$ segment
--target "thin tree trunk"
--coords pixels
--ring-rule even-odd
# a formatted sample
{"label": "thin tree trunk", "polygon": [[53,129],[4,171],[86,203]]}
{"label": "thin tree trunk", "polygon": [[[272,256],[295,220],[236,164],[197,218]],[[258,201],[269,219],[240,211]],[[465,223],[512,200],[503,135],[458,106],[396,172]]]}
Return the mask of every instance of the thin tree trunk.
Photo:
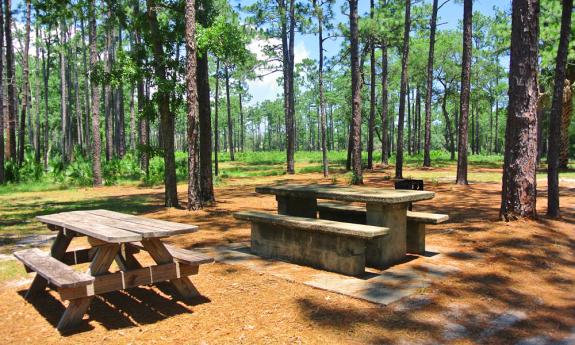
{"label": "thin tree trunk", "polygon": [[536,217],[536,165],[537,145],[536,141],[538,89],[538,70],[539,4],[538,0],[513,0],[512,5],[512,19],[509,82],[509,97],[503,177],[502,182],[502,197],[500,213],[501,218],[508,221],[524,217]]}
{"label": "thin tree trunk", "polygon": [[352,120],[353,126],[350,135],[352,139],[352,157],[353,179],[352,183],[358,185],[363,184],[361,148],[361,74],[359,60],[359,39],[358,16],[358,0],[349,0],[350,16],[351,56],[352,98]]}
{"label": "thin tree trunk", "polygon": [[233,123],[231,113],[230,90],[230,77],[229,72],[227,64],[224,68],[225,72],[226,101],[227,109],[227,116],[228,136],[228,140],[229,144],[228,144],[230,155],[230,160],[234,162],[235,158],[234,152],[235,152],[233,132]]}
{"label": "thin tree trunk", "polygon": [[[199,105],[200,145],[199,151],[200,159],[200,184],[201,200],[204,205],[214,203],[215,199],[213,187],[212,168],[212,139],[210,94],[209,77],[209,69],[207,52],[203,52],[197,56],[198,69],[197,74],[198,99]],[[198,14],[202,16],[202,11],[198,9]]]}
{"label": "thin tree trunk", "polygon": [[[282,42],[284,50],[283,56],[284,58],[284,77],[288,83],[284,82],[284,90],[287,94],[286,99],[286,113],[287,161],[287,168],[286,170],[288,174],[295,174],[295,150],[296,140],[295,119],[294,76],[294,53],[295,31],[295,0],[289,0],[289,12],[287,21],[289,22],[289,30],[282,29]],[[284,18],[284,25],[286,20]]]}
{"label": "thin tree trunk", "polygon": [[[113,144],[112,101],[112,90],[109,81],[104,81],[104,99],[105,121],[106,154],[106,161],[110,161],[113,157],[113,150],[114,146]],[[107,74],[111,73],[112,67],[112,46],[113,28],[111,7],[109,8],[107,17],[105,47],[106,52],[105,71]]]}
{"label": "thin tree trunk", "polygon": [[[566,69],[571,27],[571,18],[573,6],[573,0],[563,0],[562,5],[562,15],[560,37],[556,60],[554,84],[554,89],[549,128],[548,179],[548,206],[547,215],[555,218],[560,216],[559,179],[559,155],[561,135],[561,122],[563,113],[565,85],[570,86],[568,80],[565,84],[566,78]],[[570,95],[570,89],[567,90]]]}
{"label": "thin tree trunk", "polygon": [[389,75],[388,66],[388,56],[387,45],[384,41],[381,48],[382,52],[382,109],[381,113],[382,133],[382,138],[381,142],[382,146],[382,154],[381,161],[384,166],[388,166],[388,160],[390,151],[389,140],[389,134],[388,95],[388,79]]}
{"label": "thin tree trunk", "polygon": [[61,48],[59,52],[60,58],[60,73],[61,111],[61,129],[62,139],[61,143],[62,147],[62,158],[64,162],[69,162],[70,154],[68,151],[68,140],[72,140],[68,136],[68,122],[69,118],[68,113],[68,105],[67,100],[68,92],[66,74],[66,60],[65,51],[63,47],[66,43],[66,35],[65,31],[66,25],[63,18],[60,22],[60,40]]}
{"label": "thin tree trunk", "polygon": [[26,12],[25,35],[24,52],[22,66],[22,79],[23,84],[22,89],[22,104],[20,120],[20,124],[18,130],[19,137],[18,140],[18,163],[20,166],[24,163],[25,145],[26,122],[29,98],[29,52],[30,30],[30,17],[31,5],[30,0],[26,0]]}
{"label": "thin tree trunk", "polygon": [[49,62],[51,46],[50,37],[51,25],[48,25],[48,29],[46,32],[47,36],[45,40],[46,50],[46,57],[44,54],[44,48],[42,48],[42,67],[44,87],[44,105],[45,109],[44,120],[44,170],[48,172],[49,148],[49,135],[50,131],[49,120],[49,88],[50,66]]}
{"label": "thin tree trunk", "polygon": [[[100,97],[100,89],[98,83],[92,83],[92,105],[93,103],[91,118],[92,134],[91,147],[92,161],[93,183],[94,186],[98,186],[102,184],[101,164],[100,156],[101,152],[100,121],[99,109]],[[89,7],[89,38],[90,62],[89,77],[93,78],[94,69],[98,63],[97,40],[96,15],[95,8],[95,0],[90,0]]]}
{"label": "thin tree trunk", "polygon": [[215,176],[219,176],[219,163],[218,159],[219,147],[219,131],[218,127],[219,118],[218,120],[219,104],[219,80],[220,62],[218,58],[216,61],[215,85],[216,89],[215,90],[215,104],[214,127],[214,170]]}
{"label": "thin tree trunk", "polygon": [[5,148],[4,144],[5,140],[4,137],[5,127],[4,118],[5,114],[4,109],[4,96],[3,80],[4,54],[3,50],[4,44],[4,18],[2,6],[2,2],[0,0],[0,185],[6,183],[5,167],[4,169],[5,161]]}
{"label": "thin tree trunk", "polygon": [[134,89],[133,86],[130,90],[130,101],[129,105],[130,109],[130,149],[131,151],[135,151],[136,147],[136,136],[137,128],[136,130],[135,108],[135,104]]}
{"label": "thin tree trunk", "polygon": [[200,195],[200,180],[199,157],[199,133],[200,129],[197,78],[197,62],[196,27],[195,0],[187,0],[185,7],[185,31],[186,53],[186,80],[187,102],[187,122],[188,160],[188,210],[196,210],[202,207],[202,201]]}
{"label": "thin tree trunk", "polygon": [[470,85],[471,60],[472,54],[472,0],[464,0],[463,38],[463,47],[462,66],[461,83],[460,106],[460,111],[458,125],[459,125],[458,158],[456,184],[464,185],[468,185],[467,174],[467,164],[468,124]]}
{"label": "thin tree trunk", "polygon": [[[145,107],[146,98],[144,82],[144,77],[140,76],[137,82],[137,92],[138,112],[139,126],[140,164],[143,171],[144,171],[147,179],[149,176],[149,139],[150,135],[149,126],[149,121],[144,111]],[[137,62],[139,66],[143,66],[144,64],[143,58],[144,50],[142,43],[140,28],[137,24],[134,29],[135,50],[137,50]],[[135,1],[133,9],[135,17],[141,16],[139,5],[139,1]]]}
{"label": "thin tree trunk", "polygon": [[[118,155],[120,159],[124,157],[126,149],[125,136],[125,123],[124,100],[124,88],[121,78],[118,87],[116,96],[118,121],[117,121],[118,145]],[[122,31],[122,27],[121,22],[118,27],[118,49],[121,53],[123,49]]]}
{"label": "thin tree trunk", "polygon": [[[375,41],[374,37],[369,37],[370,51],[370,110],[368,124],[368,139],[367,148],[368,154],[367,169],[373,169],[373,154],[374,146],[375,124],[376,102],[376,71],[375,48]],[[373,21],[375,11],[375,7],[374,0],[370,0],[370,19]]]}
{"label": "thin tree trunk", "polygon": [[412,98],[413,98],[410,86],[408,81],[407,88],[407,131],[408,133],[407,137],[408,141],[407,146],[409,155],[412,155],[412,109],[413,109],[411,105],[412,103]]}
{"label": "thin tree trunk", "polygon": [[411,5],[410,1],[406,1],[404,30],[402,56],[402,66],[400,90],[399,111],[397,129],[396,161],[396,171],[395,176],[398,180],[403,178],[403,136],[405,112],[405,101],[408,79],[408,71],[409,47],[410,19],[410,9]]}
{"label": "thin tree trunk", "polygon": [[569,146],[570,142],[569,137],[569,130],[571,122],[573,103],[573,95],[572,86],[574,81],[571,81],[567,79],[564,79],[563,103],[562,108],[560,127],[559,163],[559,168],[564,169],[568,169],[569,151]]}
{"label": "thin tree trunk", "polygon": [[[84,103],[85,123],[85,127],[84,134],[87,146],[89,146],[90,140],[90,125],[91,127],[90,121],[91,107],[90,92],[91,88],[90,83],[90,79],[86,77],[84,79]],[[84,76],[88,76],[88,65],[87,52],[88,50],[86,46],[85,38],[84,21],[83,16],[80,16],[80,21],[82,49],[83,68],[82,72]]]}
{"label": "thin tree trunk", "polygon": [[245,134],[244,127],[244,121],[243,104],[242,100],[243,88],[242,90],[240,85],[240,90],[238,95],[239,97],[239,104],[240,124],[240,151],[243,152],[244,150],[244,138]]}
{"label": "thin tree trunk", "polygon": [[425,143],[423,149],[423,167],[431,167],[431,98],[433,90],[433,62],[435,51],[435,32],[437,28],[437,6],[438,0],[433,0],[433,4],[431,12],[431,20],[429,24],[429,54],[427,58],[427,86],[425,92]]}
{"label": "thin tree trunk", "polygon": [[[174,146],[174,117],[170,111],[170,96],[169,92],[160,87],[157,92],[157,99],[161,125],[163,150],[164,156],[165,180],[165,207],[179,207],[177,192],[177,185]],[[166,67],[164,63],[165,56],[162,36],[160,32],[156,12],[157,5],[155,0],[147,0],[147,14],[151,32],[151,36],[153,48],[155,75],[159,82],[167,82]]]}
{"label": "thin tree trunk", "polygon": [[6,76],[8,93],[8,123],[6,135],[6,160],[13,160],[17,159],[16,144],[16,111],[15,84],[14,55],[14,50],[12,36],[11,26],[12,21],[11,0],[5,0],[5,20],[4,24],[5,26],[4,30],[6,41]]}
{"label": "thin tree trunk", "polygon": [[319,95],[319,108],[320,116],[321,138],[322,160],[322,169],[324,177],[328,177],[329,173],[327,151],[327,132],[324,90],[324,76],[323,67],[324,63],[323,40],[323,10],[320,5],[317,4],[317,0],[314,0],[313,3],[318,21],[318,33],[319,55],[319,75],[318,79]]}

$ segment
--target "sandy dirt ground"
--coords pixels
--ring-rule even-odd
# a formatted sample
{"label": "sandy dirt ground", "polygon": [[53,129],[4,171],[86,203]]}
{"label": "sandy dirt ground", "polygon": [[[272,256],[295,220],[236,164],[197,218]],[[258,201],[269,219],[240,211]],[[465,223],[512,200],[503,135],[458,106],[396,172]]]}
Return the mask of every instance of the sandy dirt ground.
{"label": "sandy dirt ground", "polygon": [[[549,342],[570,339],[575,333],[575,184],[565,184],[561,188],[563,220],[549,220],[542,216],[539,220],[505,223],[498,220],[500,184],[479,183],[468,186],[457,186],[445,183],[428,183],[425,188],[436,192],[436,199],[415,204],[417,210],[450,214],[449,223],[428,227],[428,245],[446,248],[443,254],[459,267],[460,271],[434,283],[405,300],[388,306],[383,306],[324,291],[244,268],[218,263],[203,266],[192,280],[204,296],[189,303],[173,298],[169,286],[145,287],[106,294],[95,299],[83,328],[62,335],[54,328],[64,308],[57,294],[50,292],[27,301],[23,297],[27,284],[27,280],[2,282],[0,288],[0,327],[4,343],[49,343],[92,344],[96,343],[255,344],[517,344],[523,341]],[[261,178],[256,181],[231,181],[229,186],[216,189],[217,204],[198,212],[150,207],[144,216],[199,225],[201,230],[197,233],[170,238],[173,244],[187,248],[221,245],[249,240],[249,225],[233,219],[232,213],[241,210],[273,211],[276,207],[274,196],[255,194],[254,183],[274,183],[280,180],[294,180],[301,183],[331,183],[316,174],[304,174],[292,177]],[[84,189],[79,192],[87,198],[121,198],[126,205],[138,201],[139,196],[146,195],[158,206],[163,201],[162,188],[104,187],[97,189]],[[365,185],[391,188],[392,184],[378,172],[366,173]],[[539,187],[538,210],[544,216],[546,206],[545,185]],[[57,198],[58,191],[35,193],[30,198]],[[185,185],[180,185],[181,201],[185,200]]]}

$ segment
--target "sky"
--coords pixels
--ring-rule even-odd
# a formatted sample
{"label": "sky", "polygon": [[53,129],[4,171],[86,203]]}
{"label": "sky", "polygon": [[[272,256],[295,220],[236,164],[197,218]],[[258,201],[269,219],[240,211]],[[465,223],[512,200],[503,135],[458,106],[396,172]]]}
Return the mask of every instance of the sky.
{"label": "sky", "polygon": [[[276,99],[278,95],[281,95],[282,87],[276,83],[281,73],[277,73],[268,75],[261,80],[247,81],[252,98],[248,103],[252,105],[262,101]],[[451,0],[439,10],[438,17],[438,23],[441,23],[440,29],[456,29],[463,16],[463,8],[462,1]],[[318,59],[319,50],[318,46],[317,37],[313,35],[305,35],[297,34],[295,40],[294,56],[296,64],[307,58]],[[494,6],[505,9],[509,9],[511,2],[498,0],[475,0],[473,6],[473,10],[478,11],[485,15],[492,15]],[[328,40],[324,45],[326,59],[335,55],[339,52],[341,44],[341,39]],[[344,0],[337,0],[334,8],[335,22],[348,22],[348,17],[341,11]],[[255,41],[248,48],[262,59],[264,57],[261,51],[261,47],[266,43],[262,41]],[[359,0],[359,11],[360,15],[366,15],[369,11],[369,0]],[[253,4],[256,0],[231,0],[234,5],[241,3],[242,6]],[[431,0],[424,0],[424,2],[431,4]],[[444,1],[440,0],[440,4]]]}

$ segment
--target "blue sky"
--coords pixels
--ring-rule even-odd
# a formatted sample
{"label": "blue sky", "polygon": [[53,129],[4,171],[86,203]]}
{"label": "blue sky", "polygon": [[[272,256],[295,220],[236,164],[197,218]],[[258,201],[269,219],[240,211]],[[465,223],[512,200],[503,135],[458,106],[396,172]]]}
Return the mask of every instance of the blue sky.
{"label": "blue sky", "polygon": [[[281,92],[281,87],[277,85],[277,79],[279,74],[268,76],[262,80],[250,81],[248,83],[252,97],[250,105],[268,99],[275,99]],[[440,9],[438,23],[443,23],[440,28],[445,29],[457,28],[463,16],[463,6],[461,1],[451,0]],[[305,35],[297,34],[295,41],[295,57],[296,63],[306,58],[318,59],[318,46],[317,37],[310,35]],[[476,0],[474,3],[474,11],[478,11],[486,15],[492,15],[494,6],[506,9],[510,9],[511,1],[483,0]],[[326,59],[338,53],[341,44],[341,40],[333,40],[326,42],[324,47],[326,50]],[[334,8],[335,22],[347,22],[348,18],[345,14],[341,13],[342,6],[347,0],[337,0]],[[360,15],[367,15],[369,8],[369,0],[359,0],[359,11]],[[236,5],[241,3],[242,6],[253,4],[256,0],[232,0],[232,3]],[[258,53],[263,42],[255,42],[250,47],[251,50]],[[423,0],[427,3],[431,3],[431,0]],[[443,1],[439,0],[440,5]]]}

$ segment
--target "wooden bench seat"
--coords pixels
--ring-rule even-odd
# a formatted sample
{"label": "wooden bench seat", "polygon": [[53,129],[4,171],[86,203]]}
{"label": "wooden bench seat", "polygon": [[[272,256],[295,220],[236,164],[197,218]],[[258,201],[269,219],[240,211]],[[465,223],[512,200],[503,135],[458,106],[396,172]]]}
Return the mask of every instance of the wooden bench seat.
{"label": "wooden bench seat", "polygon": [[[441,224],[449,219],[448,215],[423,212],[407,211],[407,226],[406,230],[407,238],[407,252],[417,254],[425,254],[425,224]],[[331,220],[362,224],[366,224],[367,220],[365,207],[340,203],[322,202],[317,204],[320,219],[327,219]]]}
{"label": "wooden bench seat", "polygon": [[[195,252],[191,250],[179,248],[168,244],[163,244],[174,259],[180,263],[191,265],[200,265],[214,262],[214,258],[208,255],[201,253]],[[134,247],[138,249],[145,249],[141,242],[131,242],[126,245]]]}
{"label": "wooden bench seat", "polygon": [[67,265],[50,256],[50,254],[39,249],[34,248],[15,252],[14,256],[28,268],[42,277],[50,284],[59,288],[72,288],[83,287],[92,284],[95,278],[85,273],[78,272]]}
{"label": "wooden bench seat", "polygon": [[357,275],[365,273],[366,253],[368,241],[385,236],[389,234],[389,228],[340,222],[322,219],[315,219],[251,211],[235,213],[234,218],[251,222],[251,249],[253,253],[261,256],[273,258],[282,258],[292,262],[303,264],[349,275]]}

